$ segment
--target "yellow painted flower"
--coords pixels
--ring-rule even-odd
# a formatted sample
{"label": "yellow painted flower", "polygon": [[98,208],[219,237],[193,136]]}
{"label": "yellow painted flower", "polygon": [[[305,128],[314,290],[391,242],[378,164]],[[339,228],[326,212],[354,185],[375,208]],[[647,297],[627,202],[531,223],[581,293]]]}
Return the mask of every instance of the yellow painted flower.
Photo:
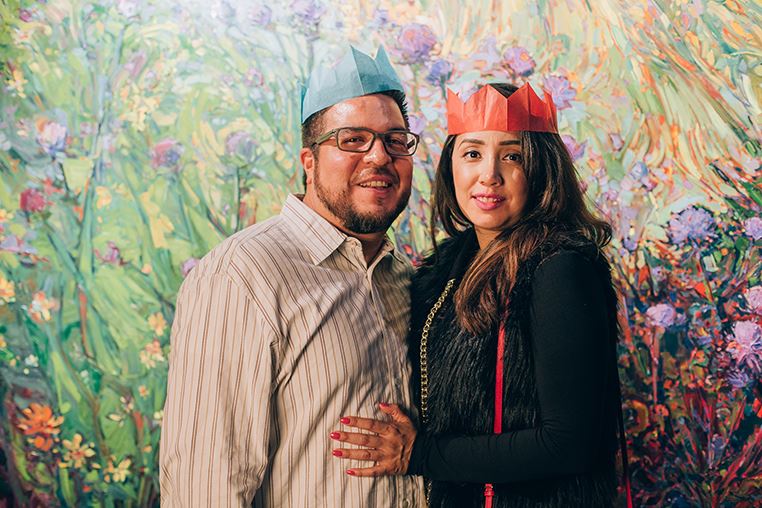
{"label": "yellow painted flower", "polygon": [[164,332],[167,325],[163,315],[159,312],[158,312],[151,315],[148,319],[148,323],[151,328],[157,336],[163,336]]}
{"label": "yellow painted flower", "polygon": [[7,343],[4,336],[1,333],[0,336],[0,348],[4,348],[7,347]]}
{"label": "yellow painted flower", "polygon": [[87,459],[94,456],[95,452],[92,448],[92,444],[82,443],[83,437],[78,433],[70,440],[63,439],[63,445],[66,450],[64,453],[64,460],[58,465],[62,468],[72,467],[81,468],[86,463]]}
{"label": "yellow painted flower", "polygon": [[0,223],[4,223],[13,218],[13,214],[9,213],[7,210],[0,208]]}
{"label": "yellow painted flower", "polygon": [[33,299],[29,308],[29,313],[33,320],[39,323],[51,320],[51,310],[57,309],[57,303],[55,299],[48,299],[43,291],[38,291],[33,295]]}
{"label": "yellow painted flower", "polygon": [[15,289],[14,282],[6,279],[0,274],[0,305],[11,302],[15,301]]}
{"label": "yellow painted flower", "polygon": [[138,389],[138,392],[140,396],[145,398],[146,397],[149,395],[150,391],[145,385],[140,385]]}
{"label": "yellow painted flower", "polygon": [[100,209],[107,206],[111,204],[112,200],[112,196],[108,188],[103,186],[98,186],[95,188],[96,196],[96,208]]}
{"label": "yellow painted flower", "polygon": [[114,456],[109,461],[105,471],[104,478],[107,483],[112,481],[114,482],[121,483],[125,481],[127,477],[131,463],[131,459],[123,459],[118,465],[114,466]]}

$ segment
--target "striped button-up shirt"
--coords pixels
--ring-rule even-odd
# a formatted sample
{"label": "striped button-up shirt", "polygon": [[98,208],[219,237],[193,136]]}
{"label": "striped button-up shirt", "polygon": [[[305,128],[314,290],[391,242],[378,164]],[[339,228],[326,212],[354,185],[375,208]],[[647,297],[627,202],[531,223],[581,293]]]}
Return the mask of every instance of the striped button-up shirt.
{"label": "striped button-up shirt", "polygon": [[337,443],[330,441],[329,433],[340,428],[339,419],[346,414],[386,419],[376,406],[380,402],[398,402],[409,414],[413,412],[405,338],[408,327],[410,264],[387,240],[373,262],[366,263],[359,240],[346,236],[292,194],[279,215],[233,235],[205,256],[187,277],[180,290],[172,331],[168,386],[160,449],[162,505],[172,507],[223,506],[286,507],[391,507],[420,506],[423,501],[422,481],[416,477],[353,478],[344,472],[351,466],[368,467],[370,463],[335,459],[330,453]]}

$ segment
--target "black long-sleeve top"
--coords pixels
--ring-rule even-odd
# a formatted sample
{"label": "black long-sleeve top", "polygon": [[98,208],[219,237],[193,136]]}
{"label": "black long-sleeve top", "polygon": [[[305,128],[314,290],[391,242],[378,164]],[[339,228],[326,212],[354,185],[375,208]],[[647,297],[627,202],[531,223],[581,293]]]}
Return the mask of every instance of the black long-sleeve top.
{"label": "black long-sleeve top", "polygon": [[612,388],[611,370],[607,369],[609,321],[604,283],[591,260],[576,251],[563,251],[552,256],[539,266],[533,277],[529,328],[531,335],[537,395],[540,408],[539,424],[535,427],[513,431],[504,427],[502,434],[472,436],[419,434],[414,444],[408,474],[421,474],[434,481],[511,483],[588,472],[600,455],[609,422],[604,416],[605,398]]}

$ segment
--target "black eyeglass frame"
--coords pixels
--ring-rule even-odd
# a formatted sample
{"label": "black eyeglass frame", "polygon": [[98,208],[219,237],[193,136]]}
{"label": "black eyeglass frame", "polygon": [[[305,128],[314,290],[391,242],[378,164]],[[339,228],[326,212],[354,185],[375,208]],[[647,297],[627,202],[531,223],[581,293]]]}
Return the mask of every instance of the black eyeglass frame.
{"label": "black eyeglass frame", "polygon": [[[312,145],[313,148],[323,143],[332,137],[335,138],[336,146],[339,150],[352,153],[366,153],[371,150],[377,138],[380,138],[386,152],[393,157],[404,157],[414,155],[420,143],[420,136],[417,134],[405,129],[394,129],[384,132],[378,132],[368,128],[360,127],[341,127],[329,131],[320,136]],[[349,150],[339,146],[339,138],[338,133],[343,130],[357,130],[371,133],[373,137],[366,150]],[[411,152],[406,154],[398,153],[391,153],[387,145],[383,136],[394,133],[403,133],[412,136],[415,144]]]}

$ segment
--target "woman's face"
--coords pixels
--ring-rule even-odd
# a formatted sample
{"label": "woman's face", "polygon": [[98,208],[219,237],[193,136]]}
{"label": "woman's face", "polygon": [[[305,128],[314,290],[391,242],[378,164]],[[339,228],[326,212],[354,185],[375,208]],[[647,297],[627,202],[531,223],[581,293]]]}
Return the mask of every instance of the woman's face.
{"label": "woman's face", "polygon": [[522,215],[527,199],[528,187],[524,172],[519,132],[482,131],[460,134],[455,140],[452,162],[453,180],[457,203],[465,216],[473,225],[481,248],[485,246],[503,230],[516,223]]}

